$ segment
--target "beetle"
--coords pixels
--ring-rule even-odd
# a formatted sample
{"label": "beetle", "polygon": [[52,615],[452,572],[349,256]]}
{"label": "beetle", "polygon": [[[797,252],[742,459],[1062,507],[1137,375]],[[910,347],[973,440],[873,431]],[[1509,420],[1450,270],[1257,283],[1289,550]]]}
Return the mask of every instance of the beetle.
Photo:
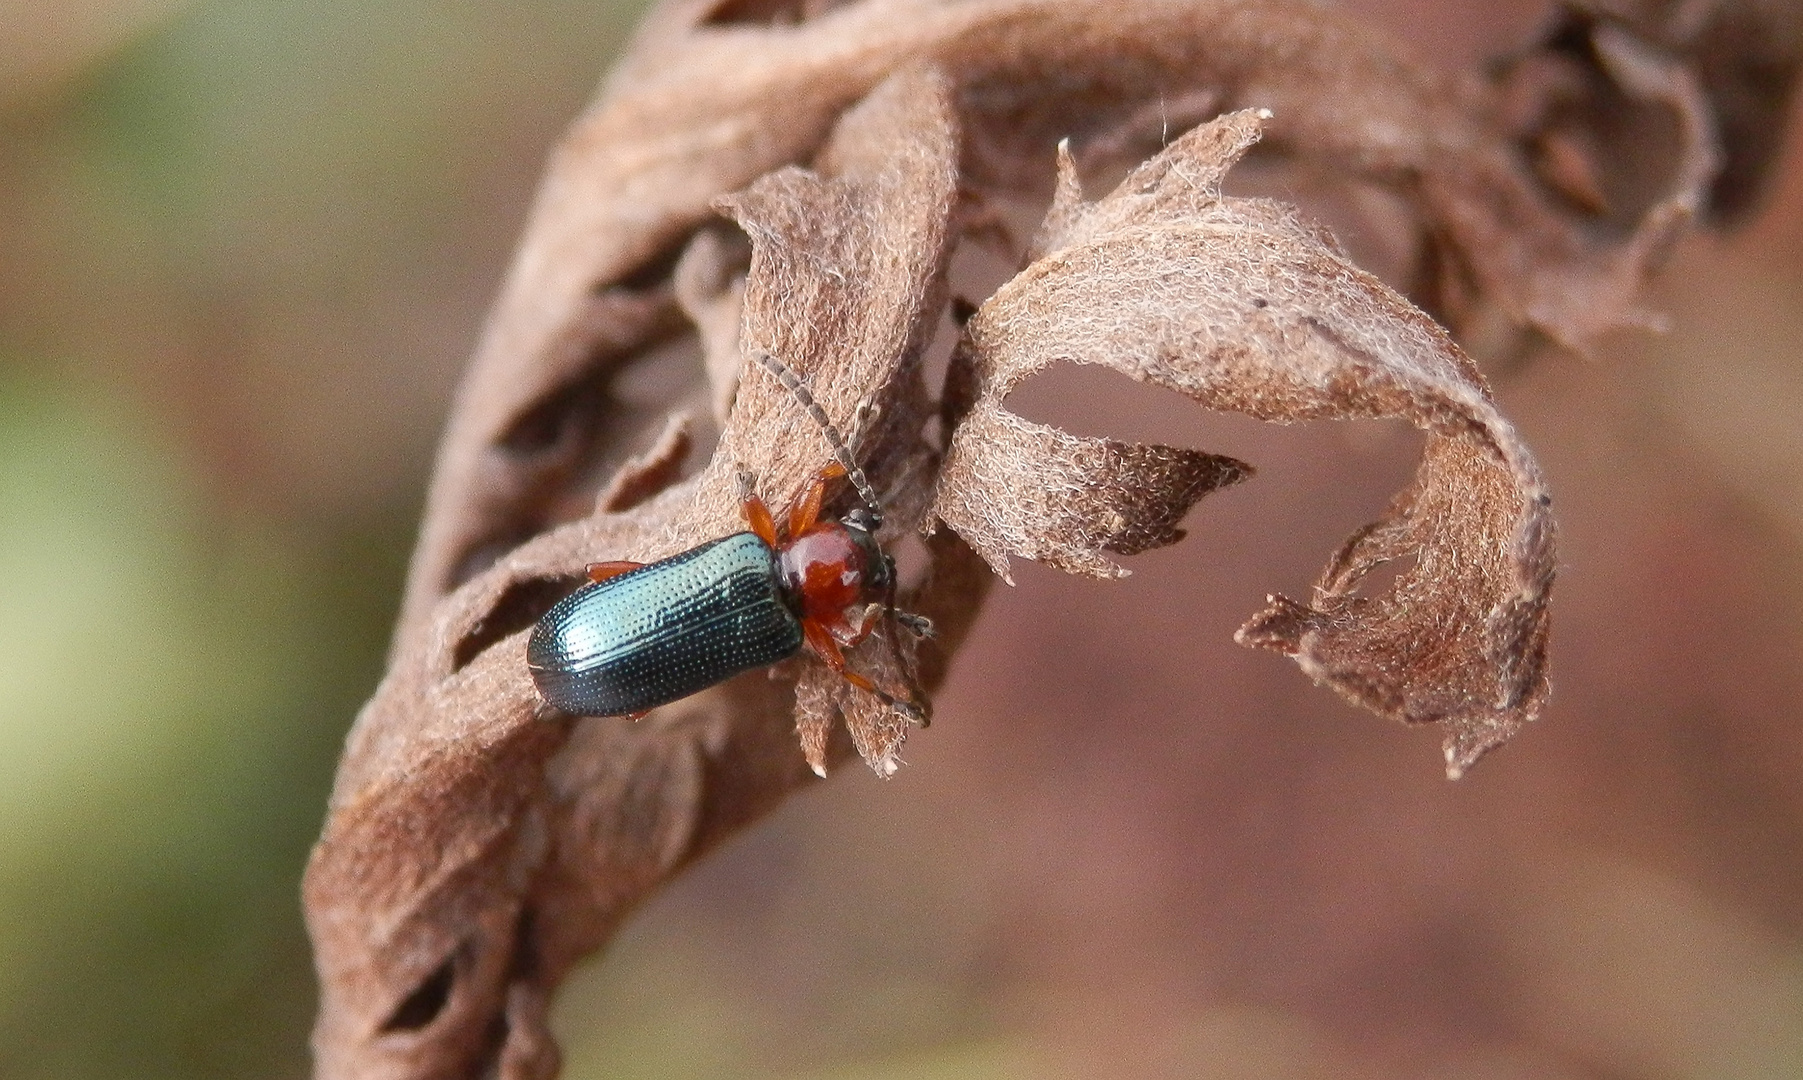
{"label": "beetle", "polygon": [[[834,455],[788,509],[782,528],[748,483],[741,509],[748,528],[653,563],[614,561],[589,564],[590,582],[555,605],[535,624],[527,645],[527,666],[541,696],[550,706],[578,716],[638,716],[749,670],[770,666],[807,649],[850,683],[925,725],[927,707],[895,645],[897,626],[924,637],[932,633],[928,619],[896,610],[896,566],[874,536],[884,517],[877,497],[846,443],[799,376],[776,357],[759,351],[752,354],[785,386],[822,429]],[[905,696],[896,696],[846,665],[844,651],[869,636],[883,622],[896,665],[908,683]],[[826,487],[841,476],[850,480],[863,504],[839,519],[821,516]]]}

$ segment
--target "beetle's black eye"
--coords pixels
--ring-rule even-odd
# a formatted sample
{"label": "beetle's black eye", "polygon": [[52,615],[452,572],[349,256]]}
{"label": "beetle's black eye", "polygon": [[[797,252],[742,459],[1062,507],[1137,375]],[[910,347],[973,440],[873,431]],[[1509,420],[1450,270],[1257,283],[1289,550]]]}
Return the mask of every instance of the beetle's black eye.
{"label": "beetle's black eye", "polygon": [[381,1028],[382,1033],[418,1030],[431,1024],[443,1010],[449,999],[454,980],[453,958],[447,958],[442,964],[425,978],[397,1007]]}
{"label": "beetle's black eye", "polygon": [[868,533],[873,533],[880,523],[879,519],[869,508],[860,506],[854,508],[844,516],[841,523]]}

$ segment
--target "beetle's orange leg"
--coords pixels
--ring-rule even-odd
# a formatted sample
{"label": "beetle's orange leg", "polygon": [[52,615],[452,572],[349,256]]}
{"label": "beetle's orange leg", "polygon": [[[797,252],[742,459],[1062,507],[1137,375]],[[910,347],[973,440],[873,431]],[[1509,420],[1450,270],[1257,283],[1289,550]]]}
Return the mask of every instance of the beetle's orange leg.
{"label": "beetle's orange leg", "polygon": [[826,485],[831,481],[847,475],[844,466],[836,460],[832,460],[818,473],[801,495],[789,508],[789,538],[794,539],[816,523],[823,502]]}
{"label": "beetle's orange leg", "polygon": [[621,560],[617,561],[596,562],[588,564],[586,568],[587,575],[591,581],[597,584],[607,581],[611,578],[640,567],[646,564],[632,561]]}
{"label": "beetle's orange leg", "polygon": [[872,604],[866,606],[859,614],[855,622],[850,616],[843,616],[837,625],[829,625],[823,622],[822,626],[832,638],[842,649],[855,647],[871,634],[880,620],[881,605]]}
{"label": "beetle's orange leg", "polygon": [[788,534],[792,539],[798,537],[816,522],[824,497],[825,478],[817,476],[789,508],[788,517]]}
{"label": "beetle's orange leg", "polygon": [[813,619],[802,619],[802,626],[806,642],[828,667],[854,685],[873,692],[878,690],[869,679],[848,669],[843,653],[838,643],[821,623]]}
{"label": "beetle's orange leg", "polygon": [[742,504],[742,513],[752,532],[771,547],[775,547],[778,542],[774,520],[768,508],[755,493],[748,493]]}
{"label": "beetle's orange leg", "polygon": [[871,694],[924,726],[926,716],[921,709],[912,702],[899,699],[876,685],[868,677],[848,669],[842,650],[826,628],[813,619],[802,619],[802,626],[806,642],[829,668],[853,685]]}

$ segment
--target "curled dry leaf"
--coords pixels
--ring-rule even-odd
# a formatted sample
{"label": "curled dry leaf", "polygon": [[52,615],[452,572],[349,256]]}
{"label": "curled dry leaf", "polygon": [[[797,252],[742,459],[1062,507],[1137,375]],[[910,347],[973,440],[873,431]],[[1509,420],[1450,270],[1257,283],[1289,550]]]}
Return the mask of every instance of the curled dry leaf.
{"label": "curled dry leaf", "polygon": [[[1603,185],[1633,200],[1632,187],[1646,183],[1648,173],[1661,171],[1657,155],[1669,161],[1671,143],[1649,137],[1643,126],[1632,139],[1621,137],[1624,124],[1644,125],[1649,118],[1623,106],[1665,101],[1679,124],[1696,115],[1692,106],[1672,99],[1693,89],[1718,140],[1719,168],[1705,182],[1701,211],[1710,221],[1727,222],[1744,217],[1755,203],[1774,158],[1782,147],[1791,96],[1803,57],[1803,7],[1790,0],[1696,0],[1682,4],[1662,0],[1565,0],[1537,44],[1498,69],[1505,94],[1523,89],[1515,80],[1524,75],[1535,109],[1519,117],[1530,148],[1538,140],[1563,134],[1573,137]],[[1651,81],[1622,78],[1619,62],[1623,37],[1661,69]],[[1686,146],[1681,168],[1693,169],[1697,163],[1693,132],[1677,136]],[[1598,32],[1617,40],[1606,43],[1597,40]]]}
{"label": "curled dry leaf", "polygon": [[[926,538],[926,572],[903,602],[937,622],[941,637],[914,657],[922,684],[937,685],[991,578],[1012,553],[1097,575],[1116,572],[1106,556],[1168,543],[1195,498],[1246,473],[1238,462],[1192,451],[1085,440],[1025,423],[999,406],[1009,387],[1056,358],[1106,363],[1218,407],[1275,419],[1341,415],[1406,416],[1431,432],[1416,483],[1331,562],[1309,604],[1276,599],[1240,636],[1293,654],[1312,674],[1380,713],[1446,723],[1455,766],[1492,745],[1539,706],[1551,529],[1530,460],[1447,335],[1340,255],[1326,236],[1274,204],[1220,198],[1218,182],[1257,126],[1244,112],[1184,138],[1102,201],[1083,203],[1074,176],[1131,166],[1178,132],[1230,109],[1270,108],[1269,159],[1390,200],[1402,260],[1392,277],[1464,334],[1502,320],[1572,342],[1632,315],[1632,288],[1685,217],[1743,206],[1769,153],[1803,38],[1789,5],[1583,0],[1543,40],[1481,79],[1420,66],[1345,15],[1306,0],[671,0],[653,11],[615,75],[554,153],[527,231],[449,418],[385,679],[351,731],[304,893],[323,991],[314,1041],[320,1077],[546,1077],[558,1068],[544,1018],[555,985],[648,894],[692,859],[771,808],[817,767],[858,752],[884,772],[894,764],[902,720],[805,660],[747,675],[628,723],[543,712],[521,658],[526,629],[598,559],[662,557],[737,528],[741,468],[780,506],[825,462],[824,445],[793,401],[741,354],[762,347],[802,369],[885,495],[893,539],[934,513],[954,524]],[[969,321],[937,406],[918,358],[941,314],[947,253],[962,239],[1016,243],[990,202],[1045,193],[1058,140],[1069,137],[1058,196],[1030,266]],[[1392,558],[1413,563],[1383,594],[1359,596],[1361,574]],[[906,674],[876,641],[853,661],[887,684]],[[1665,142],[1607,120],[1626,108],[1663,125]],[[1137,280],[1130,305],[1104,283]]]}
{"label": "curled dry leaf", "polygon": [[[748,471],[771,504],[784,507],[831,455],[813,421],[775,380],[754,376],[740,386],[713,461],[694,478],[673,484],[691,425],[675,417],[650,450],[623,463],[590,516],[525,543],[446,598],[435,615],[428,647],[404,651],[352,731],[329,820],[309,867],[305,892],[323,990],[315,1047],[320,1075],[474,1075],[497,1061],[525,1077],[555,1069],[541,1010],[550,987],[660,880],[768,807],[807,775],[793,732],[799,725],[816,771],[843,751],[819,735],[842,710],[856,746],[879,771],[890,772],[905,720],[885,706],[845,695],[817,663],[785,679],[753,672],[640,720],[559,718],[540,708],[522,659],[524,627],[579,581],[583,564],[601,553],[649,561],[739,529],[739,475]],[[956,184],[957,131],[949,85],[940,73],[915,68],[893,77],[847,114],[811,170],[781,169],[724,203],[754,242],[743,298],[745,341],[781,356],[810,379],[815,397],[841,427],[858,432],[873,484],[917,492],[889,502],[888,528],[903,533],[919,521],[934,453],[920,436],[930,410],[918,358],[939,311]],[[967,548],[949,537],[929,545],[926,577],[901,599],[934,620],[948,649],[964,635],[985,585]],[[867,646],[878,681],[904,676]],[[944,676],[941,662],[920,673],[929,687]],[[864,403],[882,407],[854,426]]]}
{"label": "curled dry leaf", "polygon": [[[1534,460],[1492,403],[1481,375],[1444,330],[1375,278],[1351,265],[1327,235],[1278,203],[1222,196],[1221,179],[1258,136],[1261,115],[1245,110],[1194,129],[1131,174],[1105,199],[1084,204],[1070,156],[1061,156],[1061,184],[1042,233],[1043,255],[981,306],[966,324],[957,359],[973,371],[975,399],[956,428],[940,476],[934,511],[1005,577],[1010,554],[1101,577],[1121,572],[1101,554],[1171,542],[1173,523],[1205,492],[1246,475],[1240,463],[1187,451],[1082,439],[1026,421],[1003,408],[1003,399],[1027,377],[1059,361],[1101,365],[1184,394],[1205,406],[1278,422],[1320,418],[1403,418],[1431,433],[1420,471],[1383,520],[1362,530],[1330,563],[1309,606],[1279,597],[1240,631],[1239,641],[1291,653],[1312,676],[1373,711],[1414,722],[1444,723],[1449,770],[1454,776],[1536,714],[1545,694],[1546,606],[1555,564],[1550,503]],[[1368,570],[1391,560],[1413,560],[1389,588],[1377,596],[1356,595]]]}

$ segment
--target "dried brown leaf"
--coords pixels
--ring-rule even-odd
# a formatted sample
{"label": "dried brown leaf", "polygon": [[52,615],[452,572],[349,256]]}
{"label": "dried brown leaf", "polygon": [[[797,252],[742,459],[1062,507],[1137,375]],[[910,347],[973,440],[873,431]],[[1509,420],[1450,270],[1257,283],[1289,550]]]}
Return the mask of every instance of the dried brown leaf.
{"label": "dried brown leaf", "polygon": [[[717,453],[703,473],[645,499],[654,479],[669,479],[684,427],[674,421],[650,452],[623,465],[595,514],[527,542],[450,595],[435,611],[423,648],[405,649],[354,728],[340,770],[330,818],[309,866],[305,895],[323,989],[314,1045],[320,1076],[473,1076],[498,1062],[521,1077],[555,1070],[539,1003],[579,956],[595,947],[632,905],[689,859],[764,811],[807,774],[787,719],[795,711],[793,684],[755,672],[630,723],[614,717],[572,721],[543,711],[523,664],[524,628],[597,557],[656,558],[740,528],[738,474],[748,470],[774,505],[785,505],[829,456],[818,431],[790,395],[771,379],[741,384]],[[917,356],[937,312],[956,184],[957,133],[946,80],[928,69],[899,73],[846,115],[813,174],[796,168],[773,174],[727,204],[754,240],[745,298],[745,340],[778,353],[811,378],[817,400],[846,428],[867,400],[883,404],[863,433],[874,482],[909,481],[933,455],[919,435],[928,412]],[[975,610],[962,544],[933,545],[928,578],[906,600],[937,616],[947,647],[956,645]],[[855,740],[878,769],[890,767],[903,720],[860,703],[847,711]],[[894,528],[909,528],[906,499],[890,508]],[[799,722],[830,720],[823,706]]]}
{"label": "dried brown leaf", "polygon": [[[1533,63],[1555,62],[1567,69],[1560,90],[1542,105],[1532,123],[1546,130],[1583,130],[1611,186],[1632,185],[1648,164],[1645,132],[1623,139],[1620,90],[1649,100],[1668,96],[1666,91],[1615,83],[1618,75],[1607,70],[1612,61],[1599,48],[1586,55],[1580,45],[1601,30],[1634,39],[1638,48],[1685,73],[1697,90],[1718,143],[1719,169],[1709,178],[1701,210],[1711,221],[1730,222],[1744,217],[1757,200],[1788,127],[1786,117],[1803,57],[1803,7],[1790,0],[1697,0],[1679,4],[1664,0],[1566,0],[1537,45],[1517,58]],[[1672,103],[1680,115],[1690,107]]]}
{"label": "dried brown leaf", "polygon": [[[1105,555],[1169,542],[1193,499],[1244,474],[1238,462],[1185,450],[1077,439],[1000,410],[1005,390],[1053,358],[1108,363],[1220,407],[1272,418],[1404,415],[1432,433],[1416,483],[1331,563],[1310,606],[1277,600],[1241,636],[1294,653],[1309,671],[1379,712],[1448,724],[1454,764],[1478,754],[1538,708],[1551,532],[1529,459],[1450,340],[1286,210],[1213,190],[1251,131],[1244,116],[1185,139],[1106,200],[1083,204],[1074,170],[1130,166],[1176,132],[1226,109],[1274,109],[1268,144],[1284,161],[1395,196],[1419,259],[1396,274],[1460,330],[1484,325],[1488,311],[1572,342],[1631,314],[1632,289],[1684,216],[1741,206],[1763,172],[1800,51],[1796,13],[1779,0],[1739,4],[1584,0],[1539,44],[1485,80],[1429,70],[1342,14],[1307,0],[671,0],[650,14],[630,53],[560,145],[447,426],[386,678],[352,730],[304,891],[323,989],[314,1040],[320,1077],[551,1076],[558,1062],[543,1021],[551,991],[650,891],[827,764],[856,752],[889,769],[905,726],[805,660],[739,678],[631,723],[543,715],[520,656],[525,629],[597,559],[660,557],[735,528],[741,468],[779,505],[825,460],[818,434],[760,369],[741,379],[742,349],[767,348],[807,373],[829,414],[852,430],[900,535],[936,506],[986,550],[982,559],[949,528],[927,538],[927,577],[904,601],[941,628],[917,659],[923,684],[937,685],[998,564],[1018,553],[1097,575],[1115,572]],[[958,347],[941,407],[953,437],[946,474],[922,436],[934,411],[917,356],[941,309],[944,264],[959,230],[977,240],[982,207],[1045,188],[1054,146],[1075,147],[1032,267],[986,306]],[[1638,104],[1677,134],[1654,153],[1613,152],[1658,143],[1601,121]],[[1415,559],[1380,596],[1359,596],[1360,575],[1379,561]],[[1170,269],[1121,310],[1099,282]],[[854,660],[885,682],[904,676],[876,641]],[[1704,200],[1719,136],[1728,165]],[[685,480],[689,445],[714,452]],[[1005,491],[1032,462],[1038,484]],[[719,198],[752,241],[715,216]]]}
{"label": "dried brown leaf", "polygon": [[[1139,380],[1176,390],[1207,406],[1280,422],[1320,418],[1402,417],[1431,433],[1414,486],[1334,557],[1308,606],[1279,597],[1240,632],[1239,641],[1291,653],[1311,676],[1380,714],[1446,725],[1448,771],[1454,776],[1536,714],[1545,695],[1546,606],[1555,563],[1549,503],[1534,460],[1492,403],[1482,377],[1444,330],[1383,284],[1350,264],[1328,236],[1279,204],[1221,196],[1221,178],[1257,138],[1262,116],[1242,110],[1189,132],[1095,203],[1082,203],[1070,156],[1042,237],[1045,254],[983,304],[966,325],[959,353],[974,373],[974,401],[947,450],[934,511],[1004,576],[1012,554],[1099,576],[1120,572],[1098,552],[1170,543],[1169,524],[1209,489],[1244,475],[1237,464],[1190,452],[1083,440],[1021,419],[1003,408],[1006,396],[1028,377],[1060,361],[1107,366]],[[1413,562],[1378,596],[1356,595],[1368,570],[1395,559]]]}
{"label": "dried brown leaf", "polygon": [[[1712,156],[1716,113],[1686,115],[1684,144],[1659,161],[1605,172],[1651,176],[1656,190],[1619,220],[1600,222],[1535,173],[1536,145],[1556,116],[1508,106],[1519,64],[1493,82],[1432,70],[1344,14],[1305,0],[894,0],[855,4],[769,32],[714,1],[684,0],[654,10],[595,108],[578,121],[555,153],[519,253],[452,413],[408,587],[397,644],[417,638],[439,598],[504,552],[573,513],[559,495],[583,475],[605,474],[662,424],[662,415],[618,417],[603,430],[610,379],[681,330],[683,303],[664,276],[710,219],[713,201],[782,166],[810,160],[841,113],[895,69],[925,60],[947,72],[964,118],[963,183],[977,189],[1042,189],[1050,149],[1067,136],[1086,168],[1129,163],[1158,149],[1166,135],[1228,108],[1265,107],[1277,113],[1267,146],[1338,179],[1391,190],[1412,212],[1421,259],[1397,278],[1419,283],[1422,302],[1462,331],[1489,325],[1489,312],[1577,345],[1608,325],[1641,317],[1631,306],[1639,276],[1697,200],[1697,177]],[[1755,82],[1762,63],[1788,72],[1800,50],[1793,19],[1762,4],[1755,15],[1709,22],[1709,70],[1731,71],[1735,55],[1755,66],[1729,88]],[[1531,53],[1567,56],[1574,33],[1587,51],[1593,20]],[[714,402],[724,401],[730,363],[716,363]],[[720,359],[722,334],[709,330],[707,355]],[[1606,86],[1592,94],[1616,102],[1625,94]]]}

